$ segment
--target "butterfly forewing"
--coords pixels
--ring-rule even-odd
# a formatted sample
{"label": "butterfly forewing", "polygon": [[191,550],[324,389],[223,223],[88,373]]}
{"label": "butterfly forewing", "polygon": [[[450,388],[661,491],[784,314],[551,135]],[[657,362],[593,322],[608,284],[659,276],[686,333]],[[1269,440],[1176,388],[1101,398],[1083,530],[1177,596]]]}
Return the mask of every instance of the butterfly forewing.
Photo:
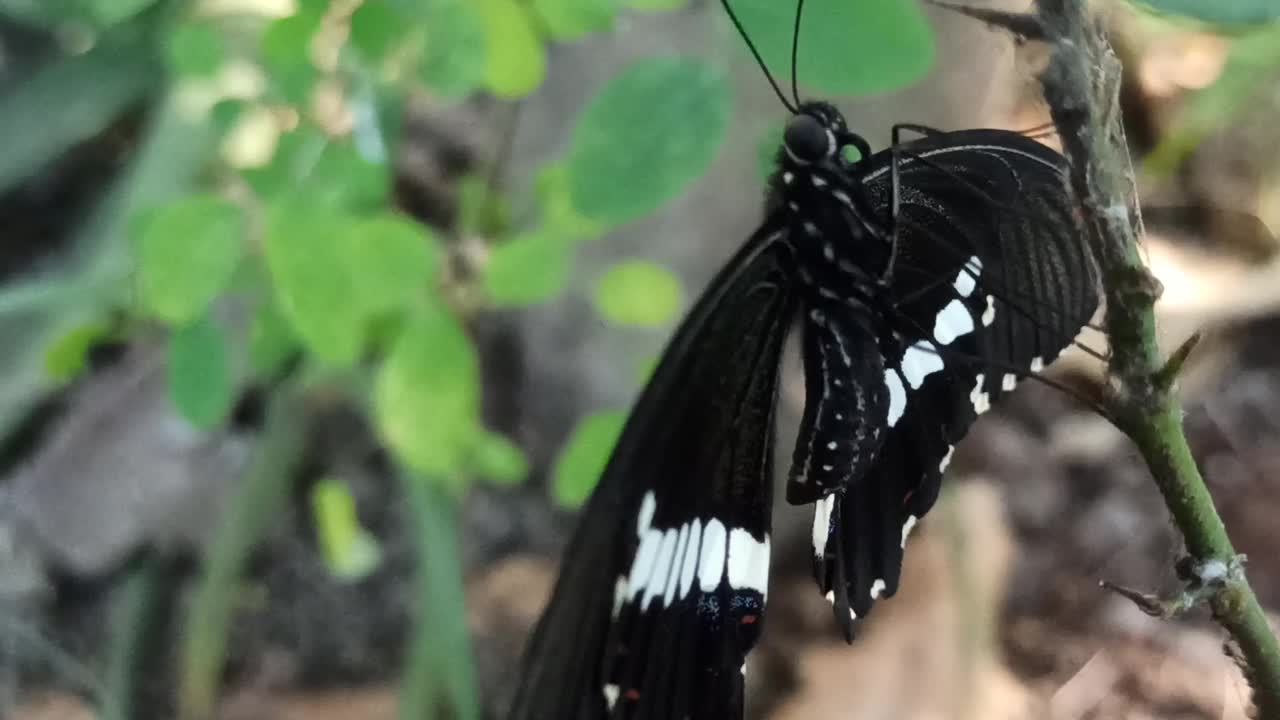
{"label": "butterfly forewing", "polygon": [[768,577],[772,425],[782,344],[796,305],[785,232],[766,229],[757,234],[722,272],[682,326],[636,406],[572,540],[551,601],[530,642],[512,718],[728,718],[741,716],[744,658],[760,631]]}

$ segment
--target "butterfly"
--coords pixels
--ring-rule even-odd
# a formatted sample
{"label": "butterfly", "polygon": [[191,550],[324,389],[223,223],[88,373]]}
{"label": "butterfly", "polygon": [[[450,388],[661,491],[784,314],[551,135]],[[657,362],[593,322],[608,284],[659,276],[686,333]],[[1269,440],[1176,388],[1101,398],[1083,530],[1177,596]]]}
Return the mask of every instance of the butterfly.
{"label": "butterfly", "polygon": [[[676,332],[632,413],[570,542],[550,602],[529,641],[511,715],[512,719],[677,718],[742,718],[746,656],[760,636],[768,594],[774,422],[782,351],[789,332],[799,332],[805,387],[804,407],[786,486],[787,502],[813,505],[813,573],[847,639],[875,601],[896,593],[907,536],[934,503],[954,449],[973,422],[1021,380],[1048,365],[1089,321],[1098,303],[1097,268],[1080,238],[1078,214],[1064,182],[1065,161],[1057,152],[1019,133],[996,130],[933,131],[903,143],[896,127],[891,147],[875,154],[832,104],[799,101],[794,90],[790,111],[762,223],[712,281]],[[859,160],[846,159],[849,146],[860,151]]]}

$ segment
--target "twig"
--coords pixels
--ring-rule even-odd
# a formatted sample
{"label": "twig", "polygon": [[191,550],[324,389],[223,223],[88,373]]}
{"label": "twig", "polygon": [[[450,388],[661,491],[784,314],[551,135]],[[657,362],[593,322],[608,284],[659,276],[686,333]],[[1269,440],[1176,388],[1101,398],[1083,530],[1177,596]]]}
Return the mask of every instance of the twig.
{"label": "twig", "polygon": [[1183,413],[1173,380],[1190,347],[1175,353],[1168,363],[1163,362],[1156,339],[1154,305],[1160,287],[1147,271],[1139,254],[1136,202],[1132,197],[1134,183],[1123,132],[1117,117],[1120,68],[1099,24],[1088,15],[1085,0],[1039,0],[1037,17],[1054,51],[1040,79],[1070,166],[1070,183],[1082,207],[1086,237],[1099,263],[1107,305],[1106,322],[1112,353],[1109,370],[1115,385],[1105,402],[1143,456],[1191,555],[1193,573],[1216,621],[1226,629],[1240,650],[1245,677],[1253,692],[1253,701],[1262,720],[1280,720],[1280,648],[1250,585],[1192,455],[1182,428]]}
{"label": "twig", "polygon": [[1142,224],[1123,128],[1118,119],[1120,66],[1099,24],[1088,14],[1085,0],[1039,0],[1036,13],[965,12],[1020,37],[1041,37],[1052,46],[1051,59],[1039,78],[1069,165],[1069,182],[1081,208],[1086,239],[1099,264],[1107,307],[1105,325],[1110,342],[1109,372],[1113,381],[1104,403],[1114,422],[1132,439],[1143,456],[1190,554],[1187,574],[1188,588],[1181,598],[1167,601],[1107,583],[1103,586],[1125,596],[1149,613],[1167,618],[1206,601],[1216,621],[1231,635],[1260,720],[1280,720],[1280,647],[1247,580],[1242,557],[1237,556],[1193,458],[1182,428],[1182,408],[1176,390],[1176,376],[1197,338],[1187,342],[1165,362],[1156,341],[1154,304],[1162,288],[1146,269],[1138,250]]}

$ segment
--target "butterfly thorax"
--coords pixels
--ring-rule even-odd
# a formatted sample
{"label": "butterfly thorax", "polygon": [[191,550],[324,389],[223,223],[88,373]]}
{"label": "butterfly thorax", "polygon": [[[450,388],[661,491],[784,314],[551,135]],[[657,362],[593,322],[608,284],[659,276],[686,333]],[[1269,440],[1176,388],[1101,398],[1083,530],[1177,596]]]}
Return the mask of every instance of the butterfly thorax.
{"label": "butterfly thorax", "polygon": [[834,302],[864,309],[875,304],[890,255],[890,232],[875,214],[861,184],[852,182],[859,162],[846,159],[843,150],[855,146],[865,158],[868,154],[865,140],[848,130],[842,114],[828,103],[812,102],[803,104],[788,123],[777,159],[777,168],[771,180],[770,211],[786,227],[795,251],[799,279],[813,294],[814,303]]}

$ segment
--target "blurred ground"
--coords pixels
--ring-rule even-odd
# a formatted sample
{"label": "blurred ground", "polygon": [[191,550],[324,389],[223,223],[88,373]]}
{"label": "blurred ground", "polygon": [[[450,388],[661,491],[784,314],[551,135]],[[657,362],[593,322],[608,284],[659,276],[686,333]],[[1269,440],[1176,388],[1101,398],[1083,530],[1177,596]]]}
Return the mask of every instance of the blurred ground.
{"label": "blurred ground", "polygon": [[[1031,384],[977,425],[954,462],[946,494],[909,545],[901,592],[873,615],[851,648],[842,642],[808,575],[808,515],[779,507],[768,630],[748,666],[752,715],[783,720],[816,717],[935,719],[991,718],[1236,720],[1244,717],[1247,693],[1215,627],[1198,613],[1166,624],[1097,587],[1100,578],[1152,592],[1173,592],[1179,547],[1162,505],[1128,443],[1098,416],[1048,387]],[[104,618],[124,569],[143,542],[171,549],[167,608],[181,608],[191,563],[180,549],[199,543],[213,509],[243,467],[247,430],[195,435],[157,401],[162,372],[142,345],[107,359],[102,369],[66,397],[53,398],[3,490],[36,524],[0,527],[5,626],[31,630],[11,635],[3,657],[17,660],[0,693],[16,703],[5,716],[23,720],[91,718],[74,692],[86,690],[105,643]],[[573,421],[584,409],[624,405],[634,392],[634,367],[661,348],[661,333],[623,333],[589,320],[582,298],[593,271],[620,255],[643,254],[669,264],[698,287],[754,224],[759,188],[753,151],[730,153],[668,212],[637,222],[587,250],[578,286],[560,300],[529,312],[486,316],[475,329],[484,357],[488,420],[520,441],[535,467],[533,484],[518,490],[477,489],[465,504],[461,543],[479,680],[491,714],[508,696],[521,642],[544,602],[572,516],[551,506],[544,488],[546,469]],[[1267,205],[1270,154],[1220,153],[1235,137],[1277,131],[1245,122],[1211,136],[1178,176],[1143,184],[1146,197],[1230,212],[1207,224],[1152,222],[1147,252],[1166,289],[1161,312],[1167,347],[1199,328],[1209,333],[1184,383],[1191,442],[1263,604],[1280,610],[1280,366],[1280,280],[1274,240],[1250,216],[1276,222],[1280,208]],[[394,680],[408,619],[410,550],[404,531],[404,510],[363,426],[336,410],[317,422],[315,467],[339,468],[352,485],[363,523],[382,543],[384,562],[375,576],[351,586],[335,582],[315,553],[304,500],[277,521],[253,562],[251,587],[234,624],[224,720],[378,719],[396,716]],[[970,22],[934,13],[941,40],[939,73],[912,91],[843,105],[874,145],[884,144],[890,122],[906,120],[940,126],[1032,127],[1043,120],[1020,64],[1035,58]],[[520,179],[564,141],[565,124],[600,78],[639,53],[696,47],[708,10],[698,7],[684,17],[559,49],[547,84],[523,109],[509,174]],[[1224,65],[1221,41],[1189,31],[1153,40],[1123,14],[1112,19],[1131,69],[1126,111],[1138,151],[1147,151],[1184,93],[1209,83]],[[458,167],[485,161],[493,140],[490,103],[444,111],[425,100],[411,123],[399,188],[404,205],[431,222],[449,218]],[[740,118],[729,148],[749,148],[779,111],[752,67],[738,81]],[[146,717],[166,717],[170,644],[159,639]],[[1059,366],[1057,377],[1086,392],[1098,382],[1097,368],[1081,356]],[[800,379],[791,371],[784,389],[782,447],[799,414]],[[7,201],[34,223],[63,197],[33,195]],[[86,151],[89,167],[118,149],[114,136]],[[61,484],[88,466],[98,482],[86,489]]]}

